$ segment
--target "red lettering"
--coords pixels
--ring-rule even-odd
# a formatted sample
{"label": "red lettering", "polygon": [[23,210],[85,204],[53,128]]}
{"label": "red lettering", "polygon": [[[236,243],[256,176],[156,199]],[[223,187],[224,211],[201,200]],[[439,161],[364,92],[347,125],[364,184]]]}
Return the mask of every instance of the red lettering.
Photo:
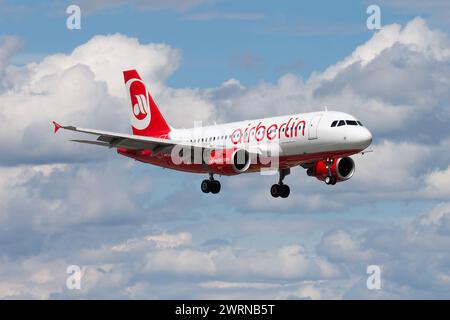
{"label": "red lettering", "polygon": [[250,141],[250,137],[253,130],[254,132],[256,128],[254,127],[252,127],[249,132],[248,142],[247,140],[248,143]]}
{"label": "red lettering", "polygon": [[[277,124],[272,124],[272,125],[268,127],[267,132],[267,138],[268,140],[272,140],[276,137],[276,133],[278,128]],[[273,136],[269,136],[273,133],[275,134]],[[272,133],[271,127],[272,128],[274,129]]]}
{"label": "red lettering", "polygon": [[[261,122],[260,121],[256,128],[256,141],[259,142],[263,139],[266,131],[266,127],[264,125],[260,125],[263,123]],[[261,129],[261,133],[260,131]]]}
{"label": "red lettering", "polygon": [[299,119],[297,118],[296,117],[292,125],[290,130],[291,130],[293,136],[297,136],[297,132],[295,130],[296,125],[296,121]]}
{"label": "red lettering", "polygon": [[286,126],[285,136],[288,138],[292,136],[289,134],[288,135],[289,129],[289,125],[292,120],[292,118],[290,118]]}
{"label": "red lettering", "polygon": [[302,127],[302,136],[306,135],[305,134],[305,130],[306,124],[304,120],[301,121],[300,120],[297,124],[296,129],[296,134],[297,136],[297,131],[301,123]]}
{"label": "red lettering", "polygon": [[242,130],[238,128],[234,131],[233,132],[231,138],[232,143],[235,144],[241,143],[242,134]]}
{"label": "red lettering", "polygon": [[286,127],[286,123],[285,123],[281,124],[281,126],[279,128],[279,139],[281,139],[282,129],[285,125]]}

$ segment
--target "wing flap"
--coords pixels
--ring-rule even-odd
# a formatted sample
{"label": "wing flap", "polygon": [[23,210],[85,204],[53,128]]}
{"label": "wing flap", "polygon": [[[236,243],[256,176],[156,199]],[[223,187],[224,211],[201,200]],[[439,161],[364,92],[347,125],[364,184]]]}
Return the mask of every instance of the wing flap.
{"label": "wing flap", "polygon": [[104,142],[94,141],[89,140],[85,140],[73,139],[75,140],[71,140],[69,141],[80,143],[96,145],[102,146],[109,147],[109,144]]}

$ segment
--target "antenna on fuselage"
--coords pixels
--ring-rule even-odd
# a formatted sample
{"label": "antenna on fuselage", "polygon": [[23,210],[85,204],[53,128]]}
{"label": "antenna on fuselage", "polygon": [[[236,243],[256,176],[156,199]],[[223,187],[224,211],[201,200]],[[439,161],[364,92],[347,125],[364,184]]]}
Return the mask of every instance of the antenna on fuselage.
{"label": "antenna on fuselage", "polygon": [[328,112],[328,107],[326,106],[324,106],[324,111],[327,112]]}

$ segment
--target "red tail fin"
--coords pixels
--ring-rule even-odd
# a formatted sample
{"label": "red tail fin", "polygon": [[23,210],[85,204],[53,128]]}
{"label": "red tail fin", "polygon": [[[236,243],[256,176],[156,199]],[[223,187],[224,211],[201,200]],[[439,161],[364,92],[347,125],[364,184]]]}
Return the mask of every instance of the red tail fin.
{"label": "red tail fin", "polygon": [[170,131],[169,127],[152,98],[141,78],[136,70],[128,70],[123,72],[125,84],[130,97],[132,109],[131,116],[131,122],[133,134],[136,135],[156,137],[162,137],[166,138]]}

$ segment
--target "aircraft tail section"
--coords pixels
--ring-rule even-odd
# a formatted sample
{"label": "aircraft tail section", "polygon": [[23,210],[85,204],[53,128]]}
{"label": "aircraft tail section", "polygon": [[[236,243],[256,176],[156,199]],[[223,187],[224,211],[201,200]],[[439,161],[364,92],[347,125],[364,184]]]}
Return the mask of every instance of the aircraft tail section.
{"label": "aircraft tail section", "polygon": [[126,88],[131,101],[131,121],[132,131],[134,135],[162,138],[167,138],[170,131],[170,128],[155,103],[137,71],[135,70],[128,70],[123,72]]}

